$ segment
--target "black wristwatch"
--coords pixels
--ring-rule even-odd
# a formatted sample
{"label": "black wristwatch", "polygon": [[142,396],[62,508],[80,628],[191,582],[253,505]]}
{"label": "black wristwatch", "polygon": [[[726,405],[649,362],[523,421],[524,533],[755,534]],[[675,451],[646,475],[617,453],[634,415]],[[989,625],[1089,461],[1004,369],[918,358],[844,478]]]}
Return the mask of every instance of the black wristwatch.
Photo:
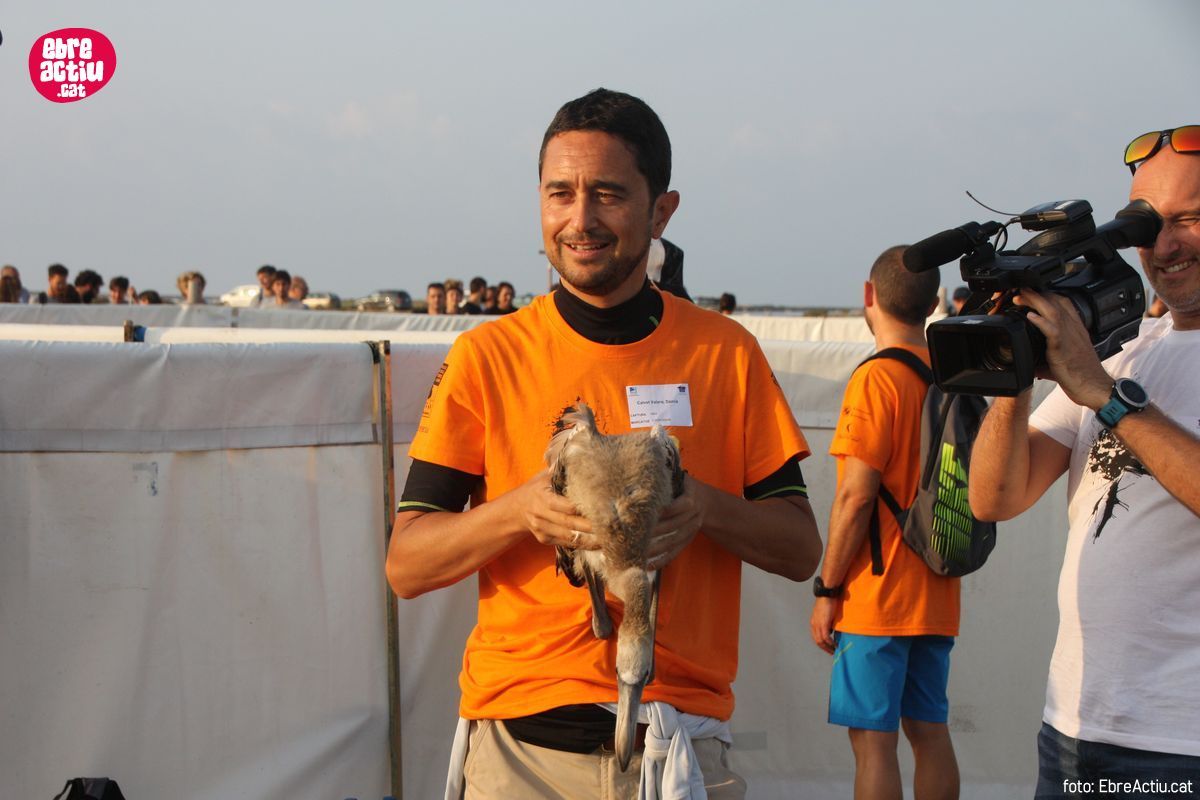
{"label": "black wristwatch", "polygon": [[1126,378],[1116,379],[1110,398],[1106,404],[1098,410],[1097,417],[1104,426],[1111,429],[1128,413],[1134,413],[1145,409],[1149,404],[1148,394],[1142,386],[1132,379]]}
{"label": "black wristwatch", "polygon": [[828,587],[825,584],[821,576],[817,576],[813,583],[813,593],[815,597],[823,597],[836,598],[841,596],[843,588],[842,586]]}

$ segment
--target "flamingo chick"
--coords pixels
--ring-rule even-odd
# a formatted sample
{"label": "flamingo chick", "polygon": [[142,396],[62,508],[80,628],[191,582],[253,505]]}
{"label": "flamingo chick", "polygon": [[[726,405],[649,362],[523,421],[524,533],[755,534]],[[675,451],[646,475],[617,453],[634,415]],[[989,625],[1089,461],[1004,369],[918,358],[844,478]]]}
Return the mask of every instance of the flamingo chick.
{"label": "flamingo chick", "polygon": [[599,551],[557,547],[557,566],[574,586],[587,585],[591,601],[593,633],[599,638],[611,636],[612,624],[605,601],[605,586],[625,605],[617,639],[616,670],[618,693],[615,746],[619,766],[624,771],[632,758],[639,707],[644,686],[653,678],[653,656],[659,583],[658,572],[646,570],[649,538],[663,508],[682,492],[683,477],[677,445],[661,426],[620,435],[605,436],[597,430],[593,411],[582,401],[563,414],[560,431],[553,436],[545,454],[554,490],[572,501],[603,543]]}

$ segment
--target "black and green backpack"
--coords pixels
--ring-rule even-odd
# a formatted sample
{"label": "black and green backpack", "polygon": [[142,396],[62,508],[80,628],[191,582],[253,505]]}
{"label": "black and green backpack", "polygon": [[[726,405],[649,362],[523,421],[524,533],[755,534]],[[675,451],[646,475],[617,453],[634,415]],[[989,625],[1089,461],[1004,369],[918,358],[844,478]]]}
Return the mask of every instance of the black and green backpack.
{"label": "black and green backpack", "polygon": [[[885,348],[863,361],[884,358],[900,361],[917,373],[928,386],[922,412],[920,464],[922,468],[916,496],[912,506],[904,509],[881,482],[878,495],[898,522],[904,542],[918,554],[936,574],[952,577],[968,574],[982,567],[996,544],[996,523],[977,520],[969,508],[967,486],[971,449],[987,409],[987,402],[978,395],[946,394],[936,385],[931,371],[917,355],[903,348]],[[873,575],[883,573],[878,504],[875,505],[869,532]]]}

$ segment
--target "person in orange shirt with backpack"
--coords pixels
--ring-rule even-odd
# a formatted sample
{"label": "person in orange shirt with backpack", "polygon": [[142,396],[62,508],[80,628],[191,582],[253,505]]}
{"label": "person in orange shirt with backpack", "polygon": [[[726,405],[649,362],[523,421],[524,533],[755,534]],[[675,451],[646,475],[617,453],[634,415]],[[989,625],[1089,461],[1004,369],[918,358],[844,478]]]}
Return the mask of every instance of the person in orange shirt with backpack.
{"label": "person in orange shirt with backpack", "polygon": [[900,358],[872,358],[858,367],[848,384],[830,451],[838,460],[838,486],[832,510],[824,563],[814,585],[815,601],[809,628],[816,645],[834,656],[828,722],[847,727],[856,762],[855,798],[902,798],[897,748],[900,726],[912,745],[916,767],[914,793],[917,800],[958,797],[959,773],[947,726],[949,655],[959,624],[959,579],[937,575],[903,540],[898,522],[879,495],[883,487],[907,509],[916,495],[920,472],[922,410],[928,384],[915,368],[903,362],[914,357],[927,368],[930,361],[924,333],[925,320],[938,304],[939,270],[910,274],[902,264],[905,245],[886,249],[874,263],[864,289],[865,316],[879,353],[899,348]]}

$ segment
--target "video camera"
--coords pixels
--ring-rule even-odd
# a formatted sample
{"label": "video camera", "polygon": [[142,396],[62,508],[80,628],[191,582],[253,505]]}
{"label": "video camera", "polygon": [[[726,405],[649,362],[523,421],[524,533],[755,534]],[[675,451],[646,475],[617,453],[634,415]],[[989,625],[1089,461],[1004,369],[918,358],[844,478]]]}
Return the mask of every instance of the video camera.
{"label": "video camera", "polygon": [[[1090,204],[1084,200],[1067,200],[1037,206],[1005,222],[971,222],[920,241],[906,250],[903,260],[908,271],[922,272],[961,257],[960,271],[971,292],[960,315],[935,322],[926,330],[936,384],[945,392],[1012,397],[1032,385],[1035,371],[1046,364],[1046,341],[1040,331],[1025,319],[1029,308],[1013,305],[1013,298],[1022,288],[1069,297],[1081,316],[1097,355],[1103,360],[1120,351],[1124,343],[1136,337],[1145,306],[1145,294],[1140,275],[1116,253],[1121,247],[1151,247],[1163,224],[1160,216],[1146,201],[1135,200],[1118,213],[1114,220],[1096,229]],[[996,249],[1007,243],[1007,226],[1014,223],[1039,234],[1013,252]]]}

